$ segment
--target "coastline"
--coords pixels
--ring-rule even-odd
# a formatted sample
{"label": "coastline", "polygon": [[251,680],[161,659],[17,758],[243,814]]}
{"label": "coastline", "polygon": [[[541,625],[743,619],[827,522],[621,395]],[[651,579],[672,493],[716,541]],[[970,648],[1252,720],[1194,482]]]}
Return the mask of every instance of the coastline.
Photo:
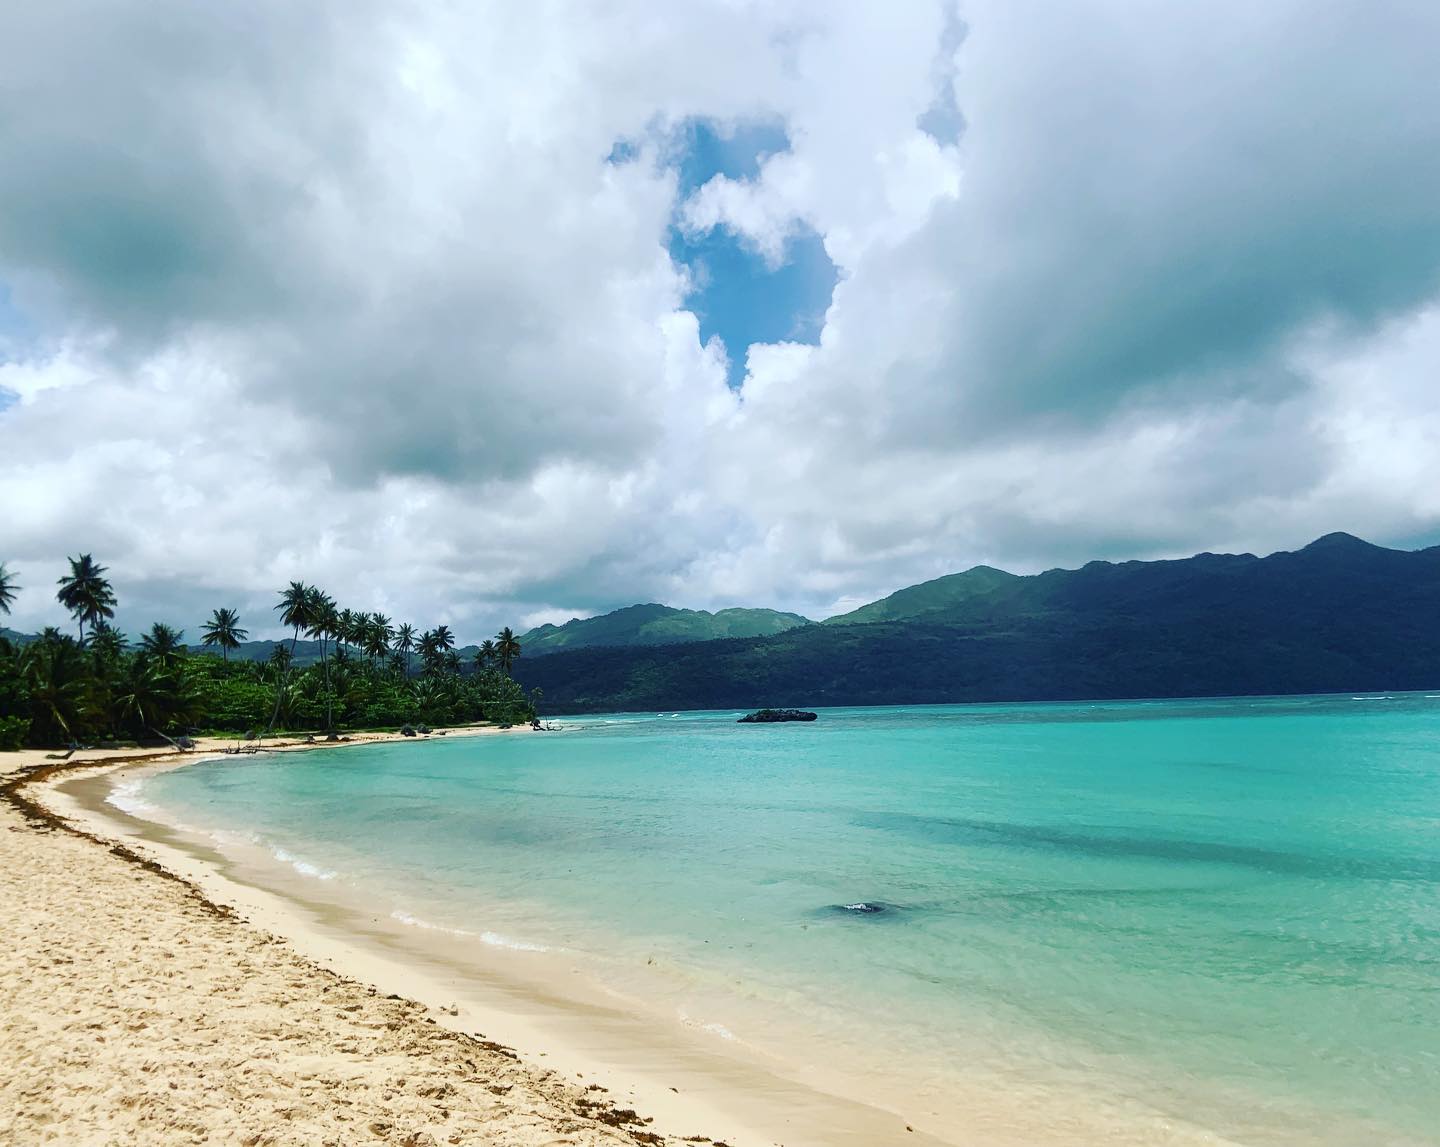
{"label": "coastline", "polygon": [[[305,970],[273,976],[237,1017],[241,1025],[300,1015],[312,1029],[287,1036],[304,1063],[339,1058],[345,1066],[341,1093],[329,1107],[299,1104],[302,1075],[251,1094],[248,1039],[218,1034],[210,1050],[236,1110],[262,1113],[282,1091],[308,1113],[305,1132],[271,1120],[259,1138],[231,1133],[233,1123],[213,1114],[188,1120],[193,1136],[157,1137],[151,1123],[140,1142],[351,1143],[356,1135],[329,1134],[349,1107],[364,1104],[387,1131],[358,1138],[399,1144],[484,1143],[700,1143],[824,1147],[887,1143],[1029,1147],[1105,1141],[1120,1147],[1237,1147],[1242,1142],[1093,1078],[996,1076],[977,1060],[902,1054],[874,1063],[904,1085],[837,1066],[835,1049],[815,1041],[763,1048],[725,1043],[703,1030],[688,1030],[641,1001],[597,990],[563,950],[506,949],[412,926],[331,900],[332,887],[263,849],[192,831],[109,799],[124,777],[205,762],[243,770],[247,757],[154,752],[78,761],[31,759],[25,769],[0,771],[7,831],[0,833],[0,869],[14,887],[0,887],[10,905],[22,900],[15,963],[0,983],[9,998],[28,1002],[0,1031],[15,1048],[0,1055],[0,1091],[18,1120],[28,1118],[49,1091],[94,1091],[93,1074],[70,1083],[68,1058],[38,1071],[57,1030],[86,1042],[101,1034],[125,1052],[105,1068],[111,1094],[160,1069],[185,1078],[205,1062],[187,1058],[155,1069],[156,1051],[130,1025],[160,1026],[155,1012],[206,1017],[215,990],[176,993],[175,973],[211,984],[255,978],[257,963],[280,952]],[[126,1141],[127,1097],[16,1125],[18,1141],[89,1142],[79,1118],[108,1117],[94,1141]],[[129,977],[168,1006],[114,1010],[93,986],[150,939],[156,923],[172,944],[144,962],[129,961]],[[437,1074],[449,1085],[441,1124],[402,1129],[405,1094],[395,1081]],[[327,1026],[336,1018],[413,1037],[426,1045],[396,1061]],[[463,1095],[477,1112],[494,1097],[493,1086],[505,1086],[526,1101],[484,1124],[458,1124]],[[86,933],[56,953],[29,943],[57,911]],[[158,963],[192,955],[180,948],[198,913],[213,937],[201,962]],[[437,1032],[461,1043],[488,1083],[427,1046]],[[80,1025],[50,1009],[50,977],[61,980]],[[354,988],[355,1016],[331,1016],[336,982]],[[377,733],[337,745],[291,742],[277,751],[298,752],[399,738]],[[1277,1111],[1271,1126],[1285,1143],[1288,1118]],[[40,820],[40,832],[26,831],[16,811]],[[189,906],[188,925],[177,924],[175,899]],[[449,734],[499,734],[494,726]],[[377,1015],[368,1004],[398,1007]],[[92,904],[100,884],[112,891]]]}
{"label": "coastline", "polygon": [[[323,1007],[339,981],[365,998],[356,1015],[426,1037],[442,1031],[513,1076],[528,1099],[513,1120],[547,1127],[541,1139],[516,1126],[497,1139],[495,1129],[418,1130],[413,1142],[555,1142],[686,1142],[815,1144],[942,1143],[891,1112],[814,1089],[770,1072],[762,1063],[715,1048],[694,1033],[658,1031],[610,1000],[576,991],[574,985],[535,979],[531,953],[487,953],[488,976],[460,976],[443,959],[417,967],[412,951],[387,944],[388,921],[364,933],[355,919],[336,920],[321,906],[262,886],[218,853],[204,857],[162,825],[135,817],[104,803],[116,777],[138,769],[148,772],[216,759],[221,744],[203,743],[192,753],[154,751],[55,761],[39,753],[7,754],[6,787],[7,847],[24,855],[6,858],[6,868],[34,871],[65,828],[68,867],[120,885],[122,901],[109,906],[109,942],[125,942],[125,928],[115,935],[115,914],[142,933],[156,917],[174,924],[177,898],[194,914],[199,906],[218,935],[219,962],[248,968],[257,949],[280,949],[305,970],[286,982],[286,1006]],[[383,1079],[389,1066],[361,1057],[349,1078],[370,1099],[401,1094]],[[266,751],[303,751],[400,738],[392,734],[362,734],[338,745],[288,741]],[[21,1122],[34,1114],[23,1071],[9,1086],[22,1088],[10,1104]],[[87,906],[71,897],[48,907],[83,916]],[[127,1021],[119,1014],[97,1025],[107,1039]],[[369,1017],[366,1003],[383,1004],[404,1016]],[[253,1142],[322,1142],[324,1135],[292,1137]],[[450,735],[499,734],[497,727],[452,730]],[[74,979],[81,953],[69,952],[66,975]],[[107,1112],[90,1111],[87,1119],[105,1119]],[[107,1116],[124,1121],[124,1107]],[[64,1140],[63,1122],[51,1128]]]}

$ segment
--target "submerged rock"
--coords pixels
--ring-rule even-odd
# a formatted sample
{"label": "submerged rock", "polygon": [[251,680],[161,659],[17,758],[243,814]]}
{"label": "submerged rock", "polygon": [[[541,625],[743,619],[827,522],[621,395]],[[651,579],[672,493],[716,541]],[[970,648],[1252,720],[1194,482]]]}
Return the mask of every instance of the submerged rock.
{"label": "submerged rock", "polygon": [[749,714],[739,719],[737,723],[768,723],[791,722],[808,722],[817,720],[817,713],[795,709],[773,709],[765,708]]}
{"label": "submerged rock", "polygon": [[858,915],[876,915],[895,911],[895,906],[878,901],[861,901],[853,903],[832,905],[832,911]]}

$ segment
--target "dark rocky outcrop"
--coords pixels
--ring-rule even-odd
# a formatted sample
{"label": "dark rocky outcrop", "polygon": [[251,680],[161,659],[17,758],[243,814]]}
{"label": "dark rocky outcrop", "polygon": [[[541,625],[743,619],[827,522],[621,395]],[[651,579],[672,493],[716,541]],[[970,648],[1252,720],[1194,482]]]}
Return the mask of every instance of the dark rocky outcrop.
{"label": "dark rocky outcrop", "polygon": [[792,722],[808,722],[817,720],[817,713],[795,709],[773,709],[765,708],[749,714],[739,719],[737,723],[769,723]]}

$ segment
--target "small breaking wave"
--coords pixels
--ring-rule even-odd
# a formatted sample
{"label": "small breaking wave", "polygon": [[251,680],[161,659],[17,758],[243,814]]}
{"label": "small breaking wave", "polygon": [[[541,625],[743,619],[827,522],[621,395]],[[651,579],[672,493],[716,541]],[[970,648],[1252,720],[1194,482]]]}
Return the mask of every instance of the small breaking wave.
{"label": "small breaking wave", "polygon": [[155,810],[156,806],[139,795],[144,782],[139,779],[131,779],[115,784],[106,798],[107,802],[125,814],[140,817]]}
{"label": "small breaking wave", "polygon": [[288,864],[299,874],[324,881],[332,880],[338,875],[335,871],[323,869],[290,853],[282,848],[274,847],[270,850],[273,857],[280,862]]}
{"label": "small breaking wave", "polygon": [[404,925],[428,931],[434,931],[462,938],[476,939],[488,945],[515,951],[544,952],[551,949],[547,946],[514,939],[488,930],[477,933],[472,931],[438,925],[401,910],[391,912],[391,918]]}
{"label": "small breaking wave", "polygon": [[684,1026],[709,1033],[728,1041],[736,1041],[737,1037],[731,1030],[724,1025],[717,1022],[707,1022],[695,1019],[681,1009],[678,1014],[681,1022]]}

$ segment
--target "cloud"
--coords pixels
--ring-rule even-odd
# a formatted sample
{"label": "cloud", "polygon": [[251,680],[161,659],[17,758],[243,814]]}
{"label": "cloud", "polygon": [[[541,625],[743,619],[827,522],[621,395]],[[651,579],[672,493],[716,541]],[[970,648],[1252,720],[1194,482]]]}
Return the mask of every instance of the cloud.
{"label": "cloud", "polygon": [[[0,66],[12,113],[0,121],[0,557],[21,572],[17,625],[60,619],[48,593],[66,554],[91,549],[112,568],[131,629],[158,617],[192,626],[216,604],[241,605],[261,632],[274,589],[295,576],[321,582],[350,604],[482,636],[500,624],[655,599],[695,606],[769,604],[818,613],[982,560],[1023,570],[1088,559],[1295,545],[1336,527],[1387,539],[1418,537],[1440,525],[1435,367],[1440,356],[1440,80],[1427,55],[1440,19],[1428,6],[1076,4],[763,5],[735,0],[667,6],[251,5],[243,15],[140,2],[15,7],[0,14]],[[686,269],[671,254],[675,224],[722,233],[782,264],[798,235],[817,236],[840,275],[817,342],[726,347],[746,375],[732,393],[719,347],[702,344]],[[763,125],[781,148],[694,188],[685,181],[685,124]]]}

